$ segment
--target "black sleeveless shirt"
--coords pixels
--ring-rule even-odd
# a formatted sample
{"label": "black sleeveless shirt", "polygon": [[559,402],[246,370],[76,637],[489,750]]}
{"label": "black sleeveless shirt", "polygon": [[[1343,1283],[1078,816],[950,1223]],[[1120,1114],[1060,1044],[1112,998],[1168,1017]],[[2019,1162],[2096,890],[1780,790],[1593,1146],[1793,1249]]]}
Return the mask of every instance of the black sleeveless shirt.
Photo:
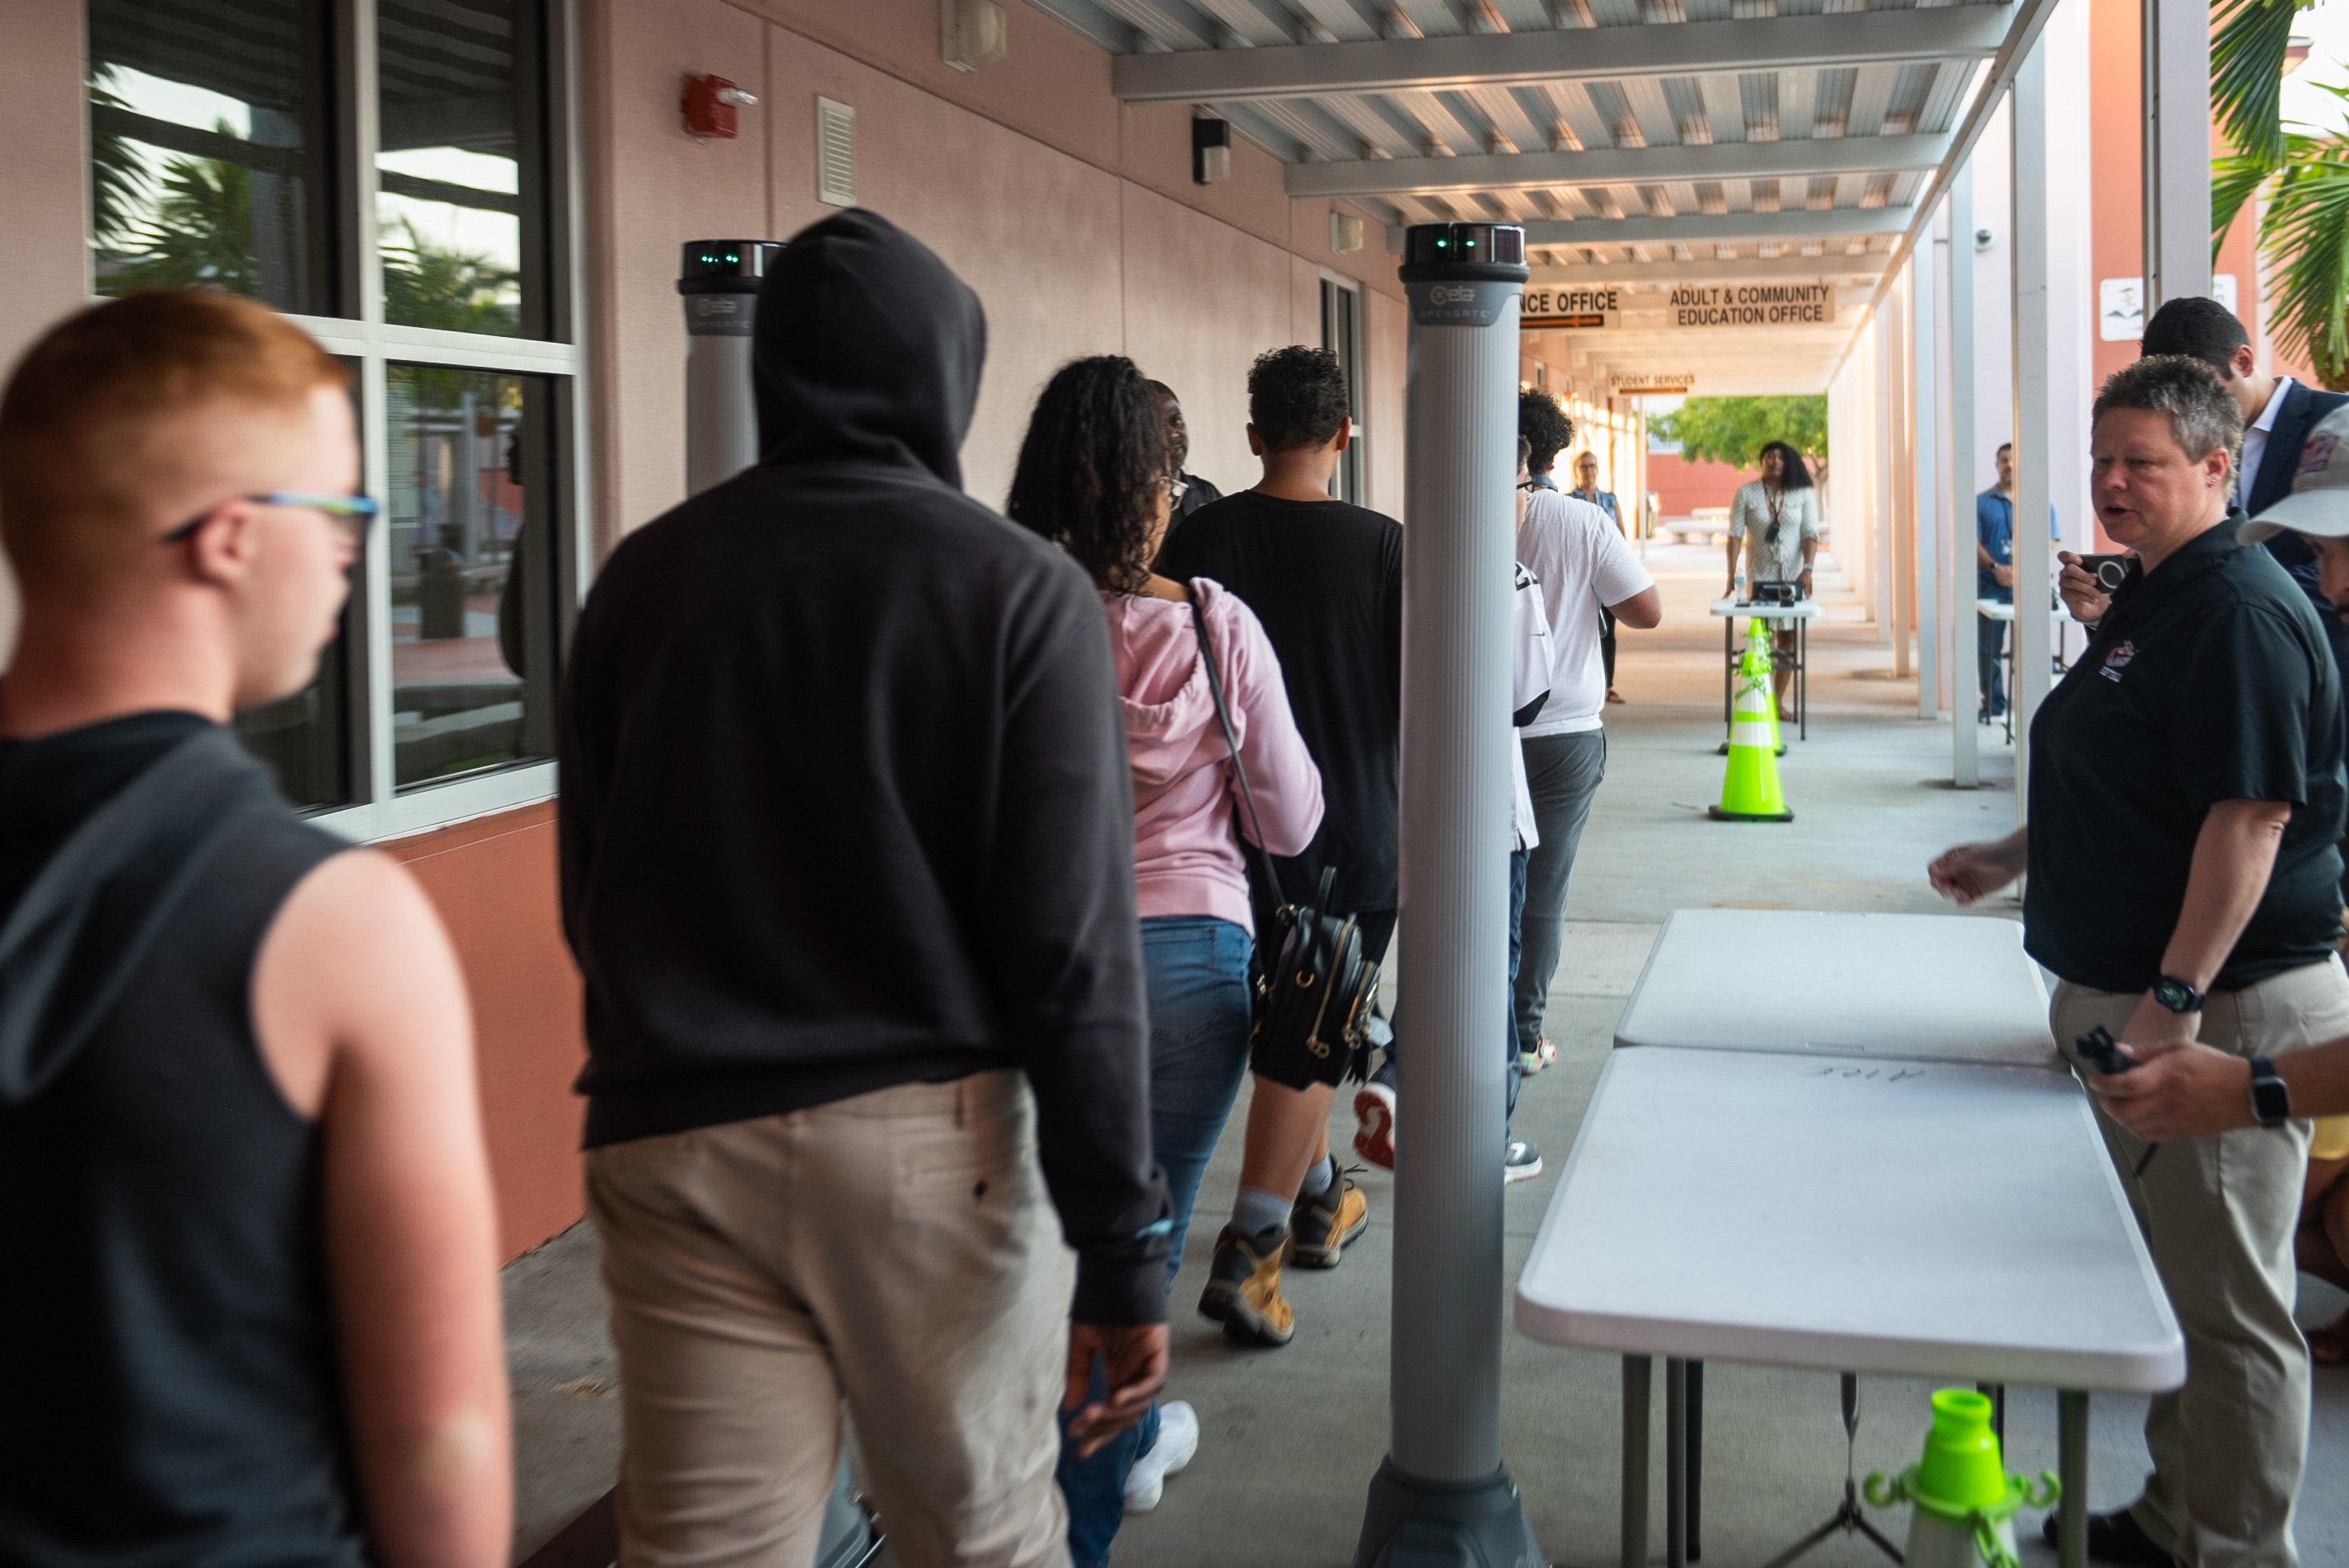
{"label": "black sleeveless shirt", "polygon": [[294,886],[344,844],[300,820],[227,732],[191,713],[145,713],[33,742],[0,742],[0,1561],[11,1564],[359,1565],[368,1561],[351,1485],[325,1261],[319,1129],[285,1102],[259,1051],[250,1002],[258,947]]}

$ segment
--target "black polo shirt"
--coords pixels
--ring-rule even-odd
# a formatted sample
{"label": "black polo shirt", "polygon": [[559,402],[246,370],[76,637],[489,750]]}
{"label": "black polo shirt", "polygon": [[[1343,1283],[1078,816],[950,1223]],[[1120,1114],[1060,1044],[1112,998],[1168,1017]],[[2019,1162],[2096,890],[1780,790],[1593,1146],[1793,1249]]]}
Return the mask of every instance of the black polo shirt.
{"label": "black polo shirt", "polygon": [[2209,807],[2230,798],[2289,802],[2292,806],[2268,888],[2214,984],[2233,991],[2283,971],[2327,960],[2342,929],[2340,836],[2344,820],[2344,721],[2338,675],[2325,634],[2304,595],[2266,550],[2241,547],[2223,524],[2189,543],[2150,574],[2132,573],[2079,659],[2041,707],[2031,732],[2026,948],[2059,977],[2099,990],[2134,993],[2153,984],[2182,907],[2195,842]]}

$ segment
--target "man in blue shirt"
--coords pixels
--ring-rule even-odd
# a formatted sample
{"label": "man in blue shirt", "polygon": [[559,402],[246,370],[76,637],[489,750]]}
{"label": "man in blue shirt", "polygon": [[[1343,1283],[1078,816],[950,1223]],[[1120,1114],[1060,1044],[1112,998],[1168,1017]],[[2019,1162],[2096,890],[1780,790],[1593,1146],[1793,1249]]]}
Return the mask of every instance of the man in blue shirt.
{"label": "man in blue shirt", "polygon": [[[2014,460],[2012,441],[1999,446],[1994,458],[1998,484],[1977,495],[1977,598],[2012,604],[2015,574],[2013,560]],[[2002,670],[2009,623],[1978,615],[1979,720],[1985,722],[2002,717],[2008,710]],[[2051,537],[2061,537],[2056,517],[2051,504]]]}

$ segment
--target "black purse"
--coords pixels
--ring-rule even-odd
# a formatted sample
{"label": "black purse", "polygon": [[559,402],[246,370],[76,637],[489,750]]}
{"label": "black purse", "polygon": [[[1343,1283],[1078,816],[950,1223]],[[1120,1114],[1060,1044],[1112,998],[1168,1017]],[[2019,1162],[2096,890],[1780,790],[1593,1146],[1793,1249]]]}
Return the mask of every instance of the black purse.
{"label": "black purse", "polygon": [[1370,961],[1355,918],[1328,913],[1335,867],[1324,868],[1314,904],[1292,905],[1282,888],[1271,855],[1262,846],[1263,835],[1202,607],[1195,594],[1189,607],[1215,705],[1254,839],[1240,833],[1244,853],[1252,846],[1277,908],[1276,930],[1257,932],[1251,1040],[1254,1048],[1292,1057],[1300,1054],[1324,1064],[1334,1053],[1344,1053],[1345,1076],[1365,1079],[1381,965]]}

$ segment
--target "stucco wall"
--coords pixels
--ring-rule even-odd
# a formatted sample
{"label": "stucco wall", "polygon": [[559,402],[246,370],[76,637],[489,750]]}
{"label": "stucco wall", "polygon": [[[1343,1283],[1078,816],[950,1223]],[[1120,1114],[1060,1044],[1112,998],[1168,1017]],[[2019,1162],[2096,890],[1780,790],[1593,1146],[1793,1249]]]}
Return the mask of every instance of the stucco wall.
{"label": "stucco wall", "polygon": [[[1403,326],[1392,266],[1374,224],[1361,251],[1329,252],[1330,202],[1288,201],[1276,160],[1244,143],[1235,148],[1231,178],[1204,188],[1190,181],[1189,111],[1180,106],[1120,107],[1110,93],[1107,55],[1028,5],[1009,5],[1009,56],[975,74],[939,64],[933,0],[874,0],[850,9],[810,0],[637,0],[626,5],[591,5],[587,55],[591,251],[611,283],[598,289],[604,489],[598,520],[609,540],[683,496],[681,379],[685,346],[672,286],[678,244],[698,236],[784,237],[833,210],[815,201],[814,99],[829,97],[856,109],[858,200],[929,243],[978,292],[989,316],[989,360],[973,431],[963,453],[966,488],[999,504],[1034,395],[1057,365],[1083,353],[1125,352],[1183,396],[1194,440],[1193,469],[1229,490],[1254,480],[1244,433],[1246,366],[1263,348],[1319,338],[1319,284],[1325,269],[1364,284],[1371,504],[1400,507]],[[696,70],[721,74],[761,94],[736,143],[702,145],[682,130],[675,105],[679,78]]]}

